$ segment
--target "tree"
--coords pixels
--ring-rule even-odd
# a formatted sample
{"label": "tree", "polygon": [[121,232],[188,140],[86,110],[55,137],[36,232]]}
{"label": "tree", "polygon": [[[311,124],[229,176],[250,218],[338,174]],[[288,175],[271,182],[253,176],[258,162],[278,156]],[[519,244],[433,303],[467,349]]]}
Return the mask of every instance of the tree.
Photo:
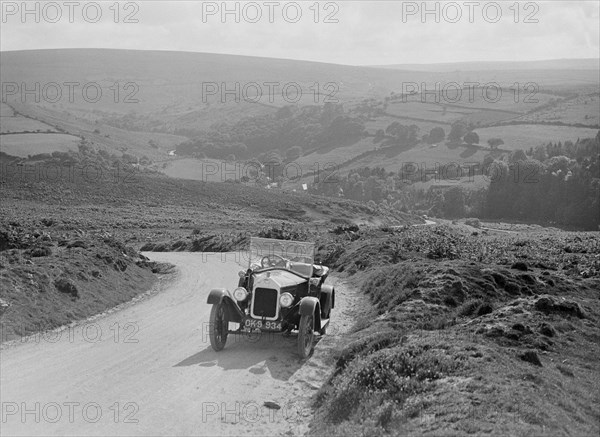
{"label": "tree", "polygon": [[504,144],[504,141],[500,138],[490,138],[487,142],[491,149],[493,150],[497,150],[499,146]]}
{"label": "tree", "polygon": [[465,123],[459,121],[452,124],[451,130],[447,137],[450,142],[459,142],[463,136],[467,134],[468,133],[468,129]]}
{"label": "tree", "polygon": [[463,217],[465,214],[465,193],[461,187],[452,187],[444,193],[443,197],[443,201],[442,208],[443,212],[446,217]]}
{"label": "tree", "polygon": [[444,140],[445,136],[445,132],[443,128],[439,127],[435,127],[430,131],[427,142],[430,144],[433,144],[438,143]]}
{"label": "tree", "polygon": [[388,126],[385,131],[389,135],[395,138],[397,144],[401,146],[409,146],[418,143],[418,137],[419,129],[417,125],[413,125],[407,126],[403,125],[397,121],[395,121]]}
{"label": "tree", "polygon": [[525,161],[528,159],[526,154],[525,153],[522,149],[518,149],[511,153],[509,160],[510,163],[515,163],[521,161]]}
{"label": "tree", "polygon": [[420,130],[418,126],[414,124],[413,124],[408,127],[408,145],[414,145],[418,143],[418,138],[419,130]]}
{"label": "tree", "polygon": [[470,145],[477,144],[479,143],[479,137],[477,133],[472,131],[470,132],[469,132],[464,136],[464,140],[466,143]]}

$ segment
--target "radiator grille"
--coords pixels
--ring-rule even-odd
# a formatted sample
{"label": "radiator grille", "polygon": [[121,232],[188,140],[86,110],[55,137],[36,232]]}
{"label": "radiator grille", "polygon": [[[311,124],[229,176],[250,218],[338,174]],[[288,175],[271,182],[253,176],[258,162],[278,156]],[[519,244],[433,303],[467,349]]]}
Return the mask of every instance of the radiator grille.
{"label": "radiator grille", "polygon": [[256,288],[254,293],[253,302],[253,315],[256,317],[266,317],[271,318],[276,316],[278,304],[278,294],[277,290],[264,288]]}

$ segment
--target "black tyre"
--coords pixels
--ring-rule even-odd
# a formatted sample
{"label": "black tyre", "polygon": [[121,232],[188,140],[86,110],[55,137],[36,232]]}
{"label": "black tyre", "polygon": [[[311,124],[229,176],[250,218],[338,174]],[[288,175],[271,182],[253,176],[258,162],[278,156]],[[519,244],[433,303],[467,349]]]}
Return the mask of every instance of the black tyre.
{"label": "black tyre", "polygon": [[300,320],[298,338],[298,353],[300,358],[304,358],[308,357],[311,353],[313,349],[314,329],[314,319],[313,315],[303,315]]}
{"label": "black tyre", "polygon": [[211,310],[209,326],[209,337],[212,348],[216,351],[221,351],[225,346],[228,334],[228,321],[225,307],[223,303],[214,304]]}
{"label": "black tyre", "polygon": [[326,332],[327,328],[328,327],[324,326],[320,329],[322,330],[319,330],[319,334],[322,336],[326,335]]}

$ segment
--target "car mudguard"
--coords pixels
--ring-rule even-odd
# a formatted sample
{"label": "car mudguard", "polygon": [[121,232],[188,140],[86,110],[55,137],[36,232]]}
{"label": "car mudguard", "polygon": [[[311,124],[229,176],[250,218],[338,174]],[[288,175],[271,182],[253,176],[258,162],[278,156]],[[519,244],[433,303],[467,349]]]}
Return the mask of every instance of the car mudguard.
{"label": "car mudguard", "polygon": [[228,318],[231,322],[241,323],[244,316],[244,312],[240,309],[236,302],[232,297],[228,289],[212,289],[209,294],[207,301],[208,304],[215,304],[224,303]]}
{"label": "car mudguard", "polygon": [[[321,288],[321,293],[326,295],[327,297],[326,301],[329,306],[330,304],[329,309],[333,309],[334,308],[335,300],[335,291],[333,286],[329,285],[323,285]],[[324,308],[325,311],[328,308]]]}
{"label": "car mudguard", "polygon": [[306,315],[314,315],[314,330],[317,331],[321,329],[321,325],[320,306],[319,300],[315,297],[309,296],[311,297],[305,297],[301,299],[300,304],[299,313],[301,316]]}

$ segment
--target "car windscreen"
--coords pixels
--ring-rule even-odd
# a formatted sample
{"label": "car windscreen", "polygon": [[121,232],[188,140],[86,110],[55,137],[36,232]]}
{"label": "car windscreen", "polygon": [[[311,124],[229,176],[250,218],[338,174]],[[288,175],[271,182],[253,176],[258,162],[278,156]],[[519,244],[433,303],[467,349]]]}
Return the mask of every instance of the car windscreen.
{"label": "car windscreen", "polygon": [[287,265],[291,270],[302,269],[302,274],[306,274],[306,269],[311,268],[314,261],[314,243],[310,242],[303,242],[254,237],[251,237],[248,254],[249,262],[249,268],[255,269],[263,266],[261,262],[265,256],[274,256],[274,258],[280,257],[289,262]]}

